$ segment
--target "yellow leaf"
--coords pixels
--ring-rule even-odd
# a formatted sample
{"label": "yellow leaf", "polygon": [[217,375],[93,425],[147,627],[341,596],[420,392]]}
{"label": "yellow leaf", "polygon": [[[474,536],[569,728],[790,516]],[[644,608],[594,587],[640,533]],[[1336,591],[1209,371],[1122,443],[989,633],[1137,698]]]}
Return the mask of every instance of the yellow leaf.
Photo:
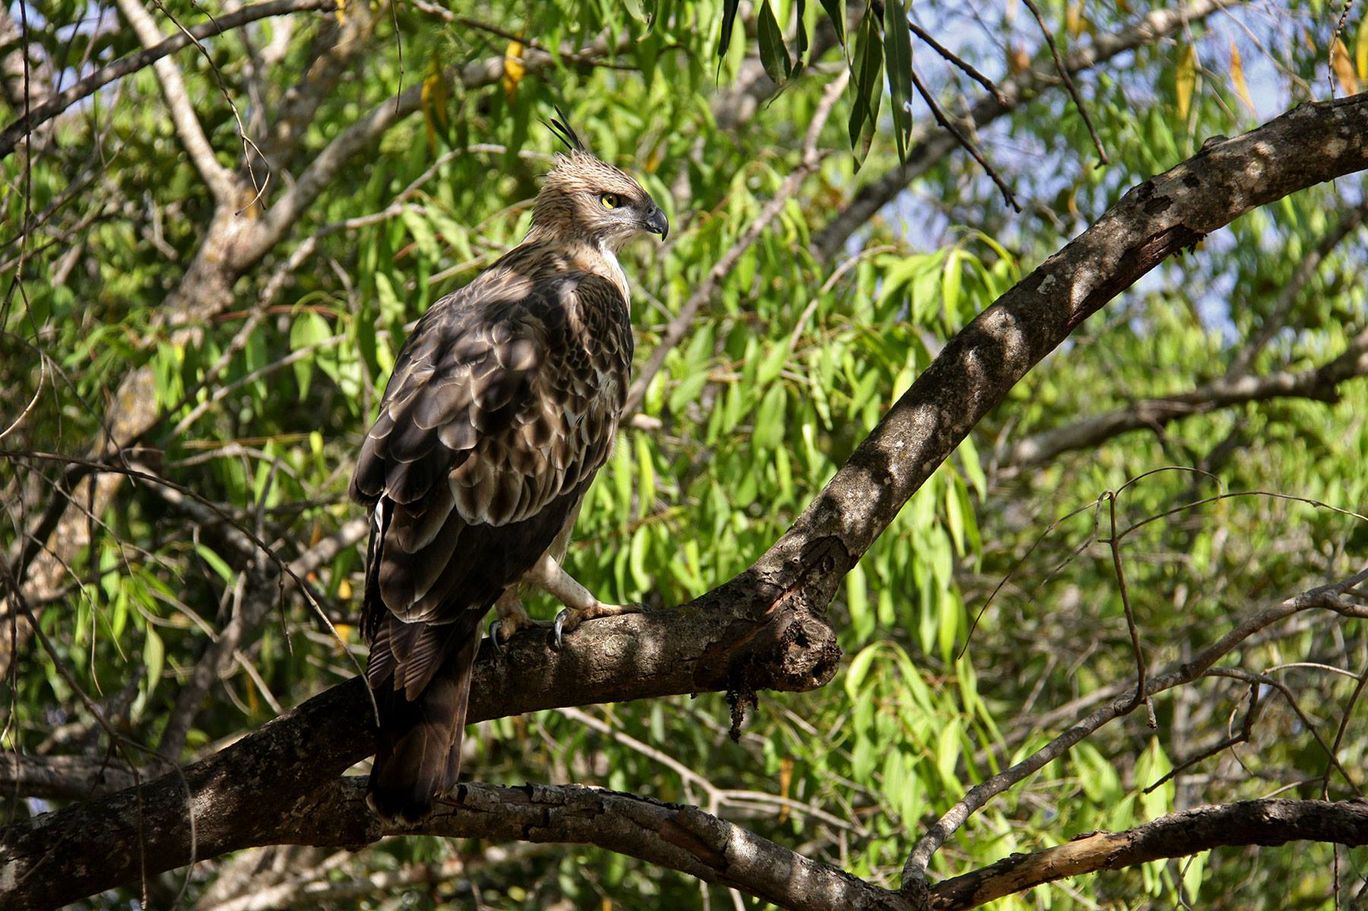
{"label": "yellow leaf", "polygon": [[339,25],[345,25],[346,21],[346,14],[345,10],[346,0],[337,0],[337,3],[335,11],[335,16]]}
{"label": "yellow leaf", "polygon": [[1008,47],[1008,71],[1010,76],[1017,76],[1030,70],[1031,66],[1031,58],[1025,47],[1019,44],[1014,44]]}
{"label": "yellow leaf", "polygon": [[1368,16],[1365,16],[1359,28],[1356,43],[1356,69],[1360,79],[1368,80]]}
{"label": "yellow leaf", "polygon": [[1192,98],[1196,84],[1196,55],[1195,48],[1191,45],[1185,45],[1180,56],[1175,77],[1176,97],[1179,119],[1186,120],[1190,111]]}
{"label": "yellow leaf", "polygon": [[1072,38],[1077,38],[1082,34],[1083,28],[1083,10],[1081,2],[1070,2],[1066,9],[1066,28],[1068,35]]}
{"label": "yellow leaf", "polygon": [[516,97],[518,86],[525,73],[525,66],[523,60],[524,46],[521,41],[511,41],[508,45],[504,54],[502,85],[507,98],[511,103]]}
{"label": "yellow leaf", "polygon": [[1341,39],[1336,35],[1331,47],[1330,58],[1331,68],[1346,95],[1358,94],[1358,79],[1347,48]]}
{"label": "yellow leaf", "polygon": [[449,98],[448,88],[440,63],[434,58],[423,81],[420,100],[424,118],[429,149],[435,154],[437,146],[436,126],[439,122],[444,128],[449,124],[447,111]]}
{"label": "yellow leaf", "polygon": [[1250,95],[1243,71],[1242,58],[1232,37],[1230,44],[1230,67],[1231,77],[1236,94],[1251,112],[1257,115],[1257,109]]}
{"label": "yellow leaf", "polygon": [[353,590],[349,580],[343,579],[339,582],[338,589],[338,597],[344,600],[349,600],[353,595]]}
{"label": "yellow leaf", "polygon": [[[780,798],[788,799],[790,793],[794,763],[791,757],[783,757],[780,761]],[[784,803],[780,809],[778,820],[781,824],[787,821],[790,807]]]}

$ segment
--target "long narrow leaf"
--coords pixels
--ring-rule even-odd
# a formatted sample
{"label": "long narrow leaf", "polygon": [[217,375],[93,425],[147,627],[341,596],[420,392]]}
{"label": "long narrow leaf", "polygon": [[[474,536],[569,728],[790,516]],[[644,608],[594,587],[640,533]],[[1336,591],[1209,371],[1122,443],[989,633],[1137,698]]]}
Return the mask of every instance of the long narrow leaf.
{"label": "long narrow leaf", "polygon": [[731,37],[736,18],[739,11],[739,0],[724,0],[723,7],[723,15],[717,55],[720,58],[724,57],[730,45]]}
{"label": "long narrow leaf", "polygon": [[885,56],[893,108],[893,119],[896,144],[900,160],[906,160],[912,127],[912,117],[910,105],[912,90],[912,47],[905,0],[886,0],[884,5],[885,17]]}
{"label": "long narrow leaf", "polygon": [[782,84],[787,81],[792,69],[792,63],[784,41],[782,32],[768,0],[763,0],[758,12],[757,23],[757,35],[761,61],[766,73],[775,83]]}
{"label": "long narrow leaf", "polygon": [[882,94],[883,53],[880,29],[871,7],[865,12],[860,25],[852,65],[852,71],[855,94],[849,126],[849,135],[857,166],[862,164],[870,148],[877,125],[877,116]]}

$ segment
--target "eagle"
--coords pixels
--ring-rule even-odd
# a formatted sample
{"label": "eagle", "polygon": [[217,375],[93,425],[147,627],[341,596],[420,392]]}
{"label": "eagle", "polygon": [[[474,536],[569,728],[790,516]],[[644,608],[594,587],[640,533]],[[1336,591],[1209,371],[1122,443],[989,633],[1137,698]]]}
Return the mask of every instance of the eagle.
{"label": "eagle", "polygon": [[433,304],[404,343],[356,465],[349,492],[371,515],[361,626],[370,646],[366,677],[379,709],[379,744],[368,786],[368,804],[382,818],[415,821],[430,812],[434,798],[456,785],[473,668],[483,617],[497,604],[494,642],[532,624],[519,601],[519,589],[535,584],[566,605],[555,622],[555,641],[582,621],[638,609],[599,602],[559,564],[586,491],[610,452],[625,404],[633,351],[627,280],[615,254],[640,233],[668,235],[667,216],[635,179],[590,153],[562,114],[548,125],[568,148],[543,180],[525,239],[467,285]]}

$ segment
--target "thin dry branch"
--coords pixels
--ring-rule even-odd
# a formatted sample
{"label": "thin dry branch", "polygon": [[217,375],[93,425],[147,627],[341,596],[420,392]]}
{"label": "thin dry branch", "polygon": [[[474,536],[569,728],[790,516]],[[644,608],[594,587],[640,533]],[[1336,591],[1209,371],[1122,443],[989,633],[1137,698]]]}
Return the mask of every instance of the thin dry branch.
{"label": "thin dry branch", "polygon": [[25,133],[56,117],[72,105],[93,94],[105,85],[139,70],[193,43],[237,28],[260,19],[300,12],[333,9],[337,0],[269,0],[216,17],[184,32],[171,35],[153,46],[109,64],[45,99],[0,132],[0,158],[7,156],[16,146]]}
{"label": "thin dry branch", "polygon": [[1337,401],[1342,383],[1368,375],[1368,329],[1352,338],[1344,352],[1322,367],[1297,372],[1281,371],[1262,376],[1233,373],[1185,393],[1139,400],[1128,406],[1069,425],[1032,435],[1009,446],[996,459],[1010,472],[1050,463],[1066,452],[1092,449],[1109,439],[1134,430],[1149,429],[1159,432],[1172,421],[1244,404],[1281,398],[1305,398],[1329,402]]}
{"label": "thin dry branch", "polygon": [[[813,249],[821,258],[830,259],[840,254],[850,236],[900,193],[912,180],[925,173],[958,146],[956,138],[928,123],[915,127],[909,145],[911,151],[905,161],[862,186],[851,200],[813,237]],[[1071,75],[1092,68],[1123,53],[1155,42],[1221,10],[1236,5],[1240,0],[1193,0],[1185,6],[1151,11],[1135,25],[1097,38],[1091,45],[1075,50],[1065,58],[1064,69]],[[971,105],[962,119],[974,128],[980,128],[1015,109],[1046,88],[1061,84],[1053,69],[1033,69],[997,83],[997,94],[983,97]]]}
{"label": "thin dry branch", "polygon": [[[1065,755],[1077,744],[1108,723],[1133,711],[1141,702],[1133,691],[1114,698],[1074,724],[1068,730],[1017,763],[973,787],[932,826],[915,847],[904,866],[902,892],[913,893],[926,888],[927,869],[931,859],[948,838],[990,800],[1036,772],[1052,761]],[[1306,591],[1250,615],[1214,643],[1182,662],[1150,677],[1146,692],[1153,695],[1193,681],[1206,674],[1214,664],[1252,634],[1299,612],[1315,609],[1327,610],[1358,618],[1368,617],[1368,603],[1351,593],[1368,578],[1368,568],[1350,578]]]}
{"label": "thin dry branch", "polygon": [[1067,90],[1087,129],[1097,151],[1101,164],[1106,164],[1109,160],[1105,149],[1088,112],[1086,106],[1073,81],[1071,73],[1060,52],[1051,30],[1047,24],[1035,0],[1023,0],[1036,21],[1047,45],[1054,63],[1056,72]]}

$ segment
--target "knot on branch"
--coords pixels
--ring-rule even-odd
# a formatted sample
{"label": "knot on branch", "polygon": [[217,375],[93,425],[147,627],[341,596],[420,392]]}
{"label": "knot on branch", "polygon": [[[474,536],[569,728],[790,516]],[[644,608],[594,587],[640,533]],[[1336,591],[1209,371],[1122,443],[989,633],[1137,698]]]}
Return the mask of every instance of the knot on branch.
{"label": "knot on branch", "polygon": [[705,666],[725,668],[725,686],[731,710],[731,736],[738,737],[746,709],[755,707],[757,690],[766,689],[800,692],[822,687],[834,677],[842,654],[825,612],[840,580],[853,562],[839,538],[828,536],[804,543],[800,552],[767,569],[758,566],[751,571],[764,581],[754,585],[751,615],[732,624],[732,634],[720,638]]}

